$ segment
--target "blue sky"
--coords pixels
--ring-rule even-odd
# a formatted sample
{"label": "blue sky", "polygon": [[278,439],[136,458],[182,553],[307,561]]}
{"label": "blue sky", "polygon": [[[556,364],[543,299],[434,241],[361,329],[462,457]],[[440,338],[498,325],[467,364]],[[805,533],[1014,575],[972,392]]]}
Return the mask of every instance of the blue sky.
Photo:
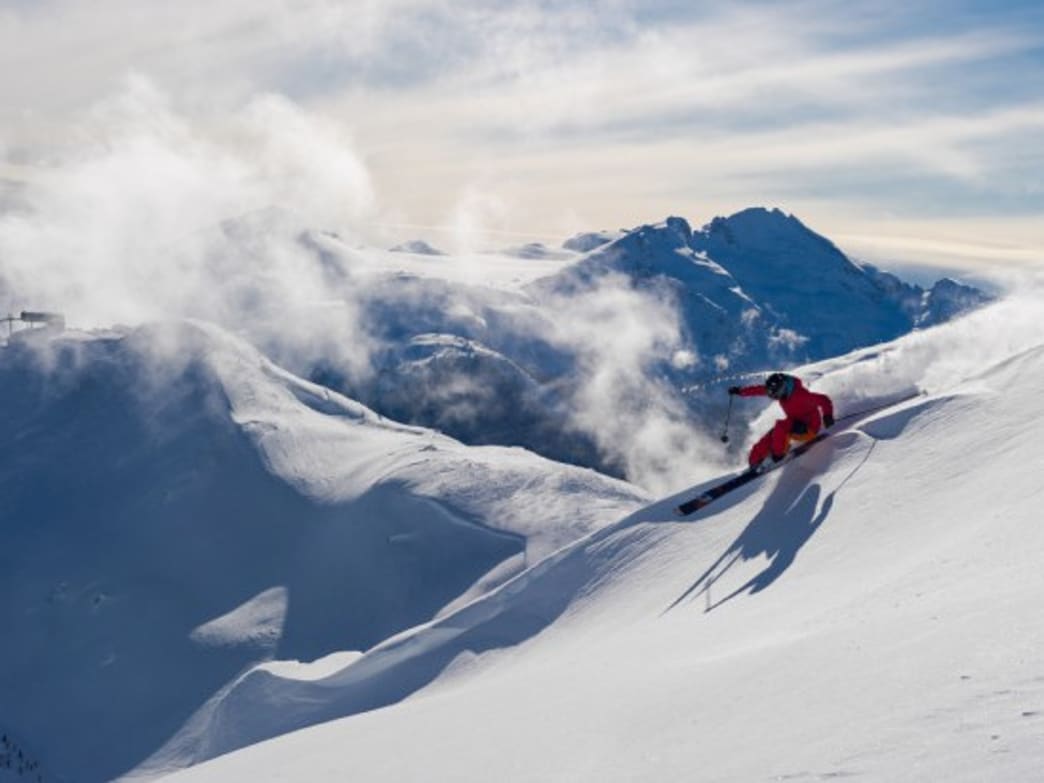
{"label": "blue sky", "polygon": [[780,206],[859,256],[959,267],[998,263],[1018,266],[1044,257],[1044,5],[1037,2],[834,2],[710,3],[607,0],[592,3],[417,0],[250,0],[164,4],[128,0],[0,2],[0,45],[9,64],[0,87],[0,136],[5,194],[119,142],[127,115],[128,83],[147,83],[155,101],[194,139],[229,144],[229,128],[265,96],[280,95],[305,121],[286,131],[306,147],[308,121],[336,131],[366,171],[367,208],[343,215],[354,229],[378,242],[423,235],[437,243],[458,241],[464,225],[478,244],[528,236],[554,241],[578,230],[625,227],[679,213],[698,224],[753,204]]}

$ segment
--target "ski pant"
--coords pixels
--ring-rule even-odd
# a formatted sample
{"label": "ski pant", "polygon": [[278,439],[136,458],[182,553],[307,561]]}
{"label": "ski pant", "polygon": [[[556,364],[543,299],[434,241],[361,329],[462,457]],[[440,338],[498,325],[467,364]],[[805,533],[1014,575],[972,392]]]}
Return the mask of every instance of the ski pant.
{"label": "ski pant", "polygon": [[759,464],[770,455],[780,459],[786,454],[791,442],[802,442],[813,439],[817,432],[805,422],[788,418],[778,420],[769,432],[753,445],[749,455],[749,463],[752,467]]}

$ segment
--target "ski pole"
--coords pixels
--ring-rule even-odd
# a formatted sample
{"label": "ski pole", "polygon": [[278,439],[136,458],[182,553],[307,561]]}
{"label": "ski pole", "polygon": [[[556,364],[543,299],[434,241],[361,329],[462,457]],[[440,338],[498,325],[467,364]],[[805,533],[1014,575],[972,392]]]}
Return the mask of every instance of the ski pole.
{"label": "ski pole", "polygon": [[723,443],[728,443],[729,439],[728,432],[728,428],[731,415],[733,400],[733,395],[729,394],[729,403],[726,418],[720,438]]}

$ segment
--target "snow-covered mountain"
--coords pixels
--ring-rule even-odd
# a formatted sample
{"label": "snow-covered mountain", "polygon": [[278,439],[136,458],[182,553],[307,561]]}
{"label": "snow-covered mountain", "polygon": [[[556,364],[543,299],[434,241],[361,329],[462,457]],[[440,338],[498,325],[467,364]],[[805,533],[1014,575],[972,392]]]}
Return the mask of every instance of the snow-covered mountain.
{"label": "snow-covered mountain", "polygon": [[[294,367],[394,418],[435,428],[468,442],[520,445],[543,455],[634,479],[634,456],[623,452],[623,437],[604,436],[601,419],[582,415],[589,387],[610,372],[642,382],[624,396],[635,400],[657,395],[673,410],[671,426],[720,418],[723,398],[708,403],[709,395],[686,396],[683,391],[695,385],[725,387],[739,375],[801,364],[892,339],[915,328],[937,324],[982,305],[989,297],[969,287],[943,280],[927,292],[879,270],[854,264],[832,243],[781,210],[754,208],[713,220],[697,232],[681,217],[627,231],[578,235],[565,242],[569,257],[508,287],[471,284],[449,278],[453,269],[480,263],[487,274],[497,269],[497,256],[424,266],[375,282],[350,281],[367,329],[379,347],[373,354],[373,375],[353,378],[323,357]],[[609,367],[635,328],[649,328],[649,346],[638,363]],[[615,311],[619,324],[593,331],[582,344],[575,339],[578,328],[560,329],[561,323],[612,321]],[[640,419],[640,406],[620,405],[608,417]],[[344,269],[354,268],[350,252],[328,241],[327,253],[345,258]],[[617,316],[624,310],[647,312],[638,323]],[[549,263],[546,252],[528,254],[532,263]]]}
{"label": "snow-covered mountain", "polygon": [[945,280],[930,292],[902,283],[896,276],[856,265],[826,238],[810,230],[795,217],[776,209],[750,208],[726,218],[716,218],[699,231],[693,231],[688,222],[675,216],[661,224],[644,226],[597,247],[584,258],[554,276],[531,285],[532,290],[572,293],[594,285],[609,275],[621,275],[633,285],[649,288],[677,302],[692,350],[702,358],[696,371],[704,380],[727,367],[741,371],[772,366],[787,366],[848,352],[854,348],[890,340],[919,326],[936,324],[981,305],[989,298],[974,289]]}
{"label": "snow-covered mountain", "polygon": [[[722,472],[729,457],[690,414],[707,411],[682,394],[692,382],[708,382],[697,399],[712,400],[721,376],[801,361],[928,323],[905,284],[852,264],[829,243],[781,213],[753,209],[694,232],[683,219],[577,240],[565,259],[488,254],[460,257],[361,249],[331,234],[287,232],[277,213],[224,223],[196,245],[227,286],[203,301],[242,336],[200,320],[102,332],[18,334],[0,353],[6,405],[0,433],[9,455],[0,471],[0,503],[6,540],[0,559],[0,623],[14,643],[0,649],[0,733],[41,767],[43,779],[102,781],[124,774],[150,777],[316,723],[349,716],[374,743],[348,741],[369,779],[421,779],[410,759],[380,760],[375,754],[400,729],[443,737],[443,745],[420,744],[440,778],[531,777],[526,764],[503,771],[485,751],[459,769],[444,732],[511,702],[502,725],[483,725],[484,740],[502,749],[512,736],[548,745],[571,765],[566,773],[537,768],[536,778],[601,779],[609,769],[586,756],[608,736],[671,756],[642,730],[629,741],[612,706],[589,714],[567,685],[599,709],[598,694],[616,689],[654,726],[655,704],[639,693],[645,674],[597,675],[628,668],[631,655],[656,663],[656,699],[675,691],[681,671],[713,695],[720,669],[696,670],[666,640],[737,668],[724,678],[742,692],[761,670],[746,668],[746,653],[764,648],[759,621],[783,638],[838,635],[848,626],[835,604],[788,615],[789,600],[812,606],[812,588],[734,616],[744,590],[726,602],[733,621],[652,620],[652,604],[672,604],[692,570],[723,557],[727,573],[710,581],[765,590],[793,574],[844,598],[855,590],[831,585],[859,565],[833,555],[837,548],[873,546],[872,536],[831,539],[817,534],[827,516],[843,531],[883,517],[913,526],[917,518],[874,505],[879,494],[928,515],[934,481],[891,487],[893,464],[906,481],[937,467],[936,455],[979,444],[995,461],[983,479],[967,478],[967,493],[1010,488],[1004,513],[1021,521],[1029,486],[1001,451],[1002,437],[1022,465],[1032,458],[1015,417],[987,420],[987,411],[1020,371],[1036,383],[1037,310],[990,307],[961,320],[803,368],[805,376],[851,411],[895,401],[917,388],[929,390],[920,408],[896,408],[863,420],[799,472],[790,469],[713,510],[713,525],[677,525],[647,490],[516,448],[466,446],[446,431],[479,443],[512,443],[622,475],[665,476],[660,487]],[[938,313],[979,300],[945,284],[938,286]],[[732,417],[736,462],[747,424],[763,428],[750,406]],[[285,753],[276,743],[272,765],[228,774],[231,778],[283,774]],[[804,572],[791,563],[824,538],[833,546]],[[434,730],[413,710],[444,703],[448,722]],[[889,640],[908,637],[913,627],[871,613]],[[989,512],[961,493],[943,513]],[[866,581],[886,605],[902,584]],[[821,331],[801,308],[826,297]],[[847,334],[836,331],[843,302],[854,324]],[[527,734],[527,724],[550,710],[557,717]],[[993,371],[967,367],[975,356],[988,358]],[[434,422],[443,433],[393,421]],[[910,556],[923,567],[927,537]],[[666,714],[685,718],[685,705],[671,702]],[[774,691],[774,709],[786,713],[785,695]],[[713,456],[699,450],[700,438],[716,444]],[[605,662],[588,672],[596,648]],[[309,765],[298,777],[324,777]]]}
{"label": "snow-covered mountain", "polygon": [[180,783],[238,780],[452,780],[456,781],[811,780],[858,777],[869,780],[1033,780],[1044,764],[1044,624],[1038,606],[1043,584],[1044,530],[1039,523],[1041,483],[1037,474],[1044,367],[1044,331],[1033,299],[985,309],[958,324],[803,369],[837,401],[843,429],[800,459],[686,520],[673,516],[672,506],[701,487],[656,502],[554,554],[493,592],[445,618],[401,634],[354,660],[309,668],[259,667],[241,677],[209,713],[182,754],[243,749],[169,778]]}
{"label": "snow-covered mountain", "polygon": [[742,376],[790,366],[872,344],[947,318],[981,302],[975,292],[942,283],[927,293],[851,263],[832,243],[778,210],[749,209],[696,230],[679,217],[629,230],[578,234],[558,249],[524,245],[520,254],[480,252],[433,255],[421,239],[387,251],[363,246],[355,236],[311,230],[292,212],[271,207],[240,216],[155,249],[155,257],[128,260],[126,274],[100,259],[98,272],[58,281],[41,275],[39,297],[30,296],[36,276],[26,270],[8,296],[0,269],[0,302],[10,309],[45,307],[77,313],[90,312],[98,324],[147,321],[157,314],[206,320],[241,335],[293,373],[332,387],[389,418],[438,430],[471,445],[512,445],[665,491],[690,480],[690,473],[670,474],[670,466],[688,464],[709,446],[701,436],[725,415],[725,388]]}
{"label": "snow-covered mountain", "polygon": [[433,256],[441,256],[446,254],[423,240],[410,240],[391,247],[389,252],[397,252]]}
{"label": "snow-covered mountain", "polygon": [[563,242],[563,248],[569,250],[580,253],[585,253],[607,244],[623,235],[622,231],[613,232],[605,231],[597,232],[584,232],[573,236]]}
{"label": "snow-covered mountain", "polygon": [[525,259],[537,259],[572,260],[574,256],[571,248],[564,244],[564,250],[557,250],[549,247],[539,242],[530,242],[514,247],[507,248],[501,252],[507,255]]}
{"label": "snow-covered mountain", "polygon": [[861,264],[862,268],[869,274],[877,286],[886,292],[889,298],[896,302],[916,327],[922,328],[939,324],[984,305],[992,300],[990,296],[973,287],[961,284],[949,278],[943,278],[937,281],[927,290],[920,286],[906,283],[893,274],[884,271],[870,264]]}
{"label": "snow-covered mountain", "polygon": [[144,762],[247,668],[270,659],[313,661],[333,654],[338,662],[489,589],[545,555],[648,501],[645,493],[587,470],[556,464],[519,449],[467,447],[435,432],[396,424],[331,391],[289,375],[246,344],[211,325],[185,323],[99,334],[25,335],[0,352],[0,379],[6,391],[0,438],[8,451],[0,476],[4,545],[0,550],[0,622],[6,643],[0,647],[0,730],[45,760],[46,780],[108,781]]}

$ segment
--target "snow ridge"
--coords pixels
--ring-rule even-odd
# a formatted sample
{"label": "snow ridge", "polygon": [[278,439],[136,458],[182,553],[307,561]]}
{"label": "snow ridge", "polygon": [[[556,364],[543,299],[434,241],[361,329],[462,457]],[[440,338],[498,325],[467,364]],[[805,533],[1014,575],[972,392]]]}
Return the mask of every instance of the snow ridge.
{"label": "snow ridge", "polygon": [[185,723],[248,669],[272,659],[312,661],[334,653],[367,649],[403,629],[428,621],[483,579],[495,569],[505,579],[504,562],[522,565],[646,501],[640,490],[586,470],[561,466],[516,449],[470,448],[437,433],[388,421],[361,405],[280,369],[250,346],[212,325],[176,322],[96,336],[73,334],[0,351],[0,379],[10,391],[0,436],[20,454],[0,476],[7,544],[0,556],[0,622],[17,644],[0,651],[0,724],[20,736],[51,739],[45,758],[53,775],[85,781],[110,780],[139,766],[162,747],[182,743]]}
{"label": "snow ridge", "polygon": [[[218,720],[221,738],[247,742],[318,720],[327,721],[183,772],[174,780],[202,782],[240,776],[274,779],[293,770],[332,779],[348,771],[394,780],[446,776],[465,781],[551,779],[564,773],[571,780],[683,779],[694,775],[721,781],[859,776],[883,780],[917,777],[963,781],[1032,778],[1044,758],[1038,738],[1044,723],[1044,670],[1035,651],[1044,637],[1036,606],[1044,581],[1038,565],[1044,542],[1037,515],[1040,486],[1026,459],[1038,449],[1040,427],[1026,427],[1025,413],[1040,408],[1036,390],[1044,381],[1044,337],[1037,338],[942,390],[877,412],[823,442],[795,462],[682,522],[670,513],[680,496],[662,499],[556,553],[493,592],[448,617],[398,635],[321,681],[295,683],[252,672],[231,693]],[[843,410],[857,406],[860,390],[844,386],[857,367],[889,365],[895,353],[922,349],[907,337],[873,359],[864,353],[833,361],[817,383],[833,392]],[[502,755],[507,746],[530,748],[522,761]],[[405,735],[411,738],[410,754],[389,752]]]}

